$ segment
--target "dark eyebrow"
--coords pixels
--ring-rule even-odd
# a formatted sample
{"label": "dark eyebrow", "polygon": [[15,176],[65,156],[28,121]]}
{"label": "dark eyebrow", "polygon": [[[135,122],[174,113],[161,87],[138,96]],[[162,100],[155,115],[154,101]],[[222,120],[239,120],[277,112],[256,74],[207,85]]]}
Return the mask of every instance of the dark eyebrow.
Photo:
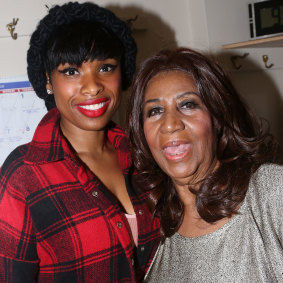
{"label": "dark eyebrow", "polygon": [[[193,94],[199,97],[201,96],[197,93],[193,91],[190,91],[177,95],[177,99],[183,98],[182,97],[187,95],[189,94]],[[143,105],[146,105],[148,103],[158,102],[162,99],[159,98],[155,98],[157,99],[150,99],[146,101],[144,101]]]}
{"label": "dark eyebrow", "polygon": [[199,97],[201,96],[197,93],[193,91],[189,91],[178,95],[177,96],[178,99],[183,97],[184,96],[188,95],[189,94],[193,94]]}
{"label": "dark eyebrow", "polygon": [[143,105],[148,104],[146,103],[158,102],[162,99],[156,98],[158,99],[150,99],[146,101],[143,102]]}

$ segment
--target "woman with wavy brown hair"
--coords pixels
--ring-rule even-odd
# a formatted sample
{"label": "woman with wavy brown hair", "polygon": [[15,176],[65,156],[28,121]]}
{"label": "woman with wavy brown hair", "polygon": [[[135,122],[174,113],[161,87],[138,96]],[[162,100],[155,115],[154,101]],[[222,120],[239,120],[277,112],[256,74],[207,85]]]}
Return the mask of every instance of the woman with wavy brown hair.
{"label": "woman with wavy brown hair", "polygon": [[247,107],[240,98],[228,77],[217,63],[196,51],[184,48],[173,50],[164,50],[142,63],[134,79],[129,116],[129,132],[135,166],[146,182],[146,189],[150,191],[150,207],[160,219],[163,240],[144,281],[148,282],[282,282],[283,242],[283,167],[275,164],[278,154],[278,144],[269,132],[263,128],[263,124]]}

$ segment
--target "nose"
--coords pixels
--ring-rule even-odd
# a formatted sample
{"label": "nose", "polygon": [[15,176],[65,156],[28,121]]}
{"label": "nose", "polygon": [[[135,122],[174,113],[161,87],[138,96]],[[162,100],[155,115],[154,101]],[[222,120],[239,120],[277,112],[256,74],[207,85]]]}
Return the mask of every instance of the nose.
{"label": "nose", "polygon": [[175,113],[169,112],[171,113],[164,113],[163,115],[161,127],[161,129],[160,127],[161,133],[167,134],[165,133],[175,133],[173,132],[184,130],[185,126],[184,122],[182,121],[181,117],[179,117],[178,113],[174,112]]}
{"label": "nose", "polygon": [[82,92],[84,95],[88,95],[95,96],[101,93],[104,89],[103,83],[101,81],[97,75],[91,72],[92,73],[86,74],[85,73],[82,83]]}

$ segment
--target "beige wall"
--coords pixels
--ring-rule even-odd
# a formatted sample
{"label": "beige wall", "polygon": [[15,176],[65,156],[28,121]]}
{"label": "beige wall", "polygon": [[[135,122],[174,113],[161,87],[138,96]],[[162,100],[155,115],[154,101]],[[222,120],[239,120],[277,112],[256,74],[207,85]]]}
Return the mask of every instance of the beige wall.
{"label": "beige wall", "polygon": [[[138,19],[133,24],[134,29],[133,34],[139,45],[138,62],[161,48],[170,47],[177,45],[185,45],[198,46],[204,49],[207,45],[207,36],[199,24],[192,23],[205,20],[204,14],[200,18],[195,15],[201,15],[204,11],[203,0],[180,0],[176,1],[170,0],[98,0],[93,1],[99,5],[107,7],[113,11],[119,16],[124,19],[130,19],[138,15]],[[6,76],[21,75],[26,74],[26,52],[28,48],[29,37],[41,17],[46,13],[47,9],[45,5],[51,6],[57,3],[63,3],[67,1],[59,0],[51,0],[47,1],[39,0],[11,0],[1,4],[0,17],[0,44],[1,48],[0,57],[0,77]],[[18,40],[12,40],[6,28],[6,24],[10,23],[13,18],[20,18],[15,30],[18,34]]]}
{"label": "beige wall", "polygon": [[[244,68],[238,71],[232,69],[227,63],[231,55],[242,55],[246,50],[234,50],[224,51],[220,45],[248,39],[247,18],[246,5],[249,0],[95,0],[97,4],[107,7],[113,11],[124,20],[131,19],[138,15],[137,20],[133,22],[133,33],[138,45],[138,63],[145,58],[162,48],[181,46],[189,46],[215,55],[223,65],[230,73],[236,87],[254,110],[270,122],[272,131],[278,138],[283,147],[283,55],[283,47],[275,49],[270,48],[262,50],[255,48],[248,50],[250,54],[248,58],[244,63]],[[47,1],[39,0],[11,0],[1,4],[0,15],[0,77],[22,75],[26,74],[26,54],[30,34],[38,21],[46,12],[46,5],[51,6],[56,3],[67,2],[60,0],[51,0]],[[17,26],[18,40],[12,40],[9,36],[6,26],[14,18],[20,18]],[[262,52],[267,52],[272,61],[277,63],[272,70],[265,70],[261,60]],[[126,109],[128,93],[125,93],[120,110],[115,119],[123,125]]]}

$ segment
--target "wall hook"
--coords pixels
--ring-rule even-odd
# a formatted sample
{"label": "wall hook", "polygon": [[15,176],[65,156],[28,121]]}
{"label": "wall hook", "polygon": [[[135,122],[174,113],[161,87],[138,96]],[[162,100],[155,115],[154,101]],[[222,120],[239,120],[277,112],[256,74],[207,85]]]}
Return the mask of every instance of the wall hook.
{"label": "wall hook", "polygon": [[133,25],[133,21],[134,22],[138,19],[138,15],[137,14],[134,18],[130,18],[126,20],[126,23],[131,29]]}
{"label": "wall hook", "polygon": [[264,63],[266,68],[270,68],[274,66],[274,64],[267,65],[267,64],[269,57],[268,59],[268,55],[264,55],[262,56],[263,60]]}
{"label": "wall hook", "polygon": [[18,19],[13,18],[13,21],[5,26],[7,27],[7,28],[10,33],[12,38],[15,40],[17,39],[17,33],[14,33],[15,27],[16,26],[19,19],[17,18]]}
{"label": "wall hook", "polygon": [[234,68],[238,70],[239,69],[243,66],[241,65],[237,65],[237,61],[238,59],[242,59],[246,58],[249,54],[250,53],[244,53],[243,55],[239,56],[240,55],[231,56],[230,61],[231,59],[232,64],[234,67]]}

